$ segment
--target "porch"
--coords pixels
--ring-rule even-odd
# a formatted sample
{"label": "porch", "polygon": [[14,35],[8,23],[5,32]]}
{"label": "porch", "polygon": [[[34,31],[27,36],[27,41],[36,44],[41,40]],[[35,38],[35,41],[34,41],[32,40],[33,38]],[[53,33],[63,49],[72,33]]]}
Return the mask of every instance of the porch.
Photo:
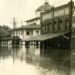
{"label": "porch", "polygon": [[31,37],[27,39],[25,39],[25,45],[26,47],[30,47],[32,44],[33,42],[33,45],[44,49],[49,48],[56,48],[54,49],[59,48],[69,48],[69,32],[64,33],[64,32],[60,33],[56,33],[44,34],[37,36]]}

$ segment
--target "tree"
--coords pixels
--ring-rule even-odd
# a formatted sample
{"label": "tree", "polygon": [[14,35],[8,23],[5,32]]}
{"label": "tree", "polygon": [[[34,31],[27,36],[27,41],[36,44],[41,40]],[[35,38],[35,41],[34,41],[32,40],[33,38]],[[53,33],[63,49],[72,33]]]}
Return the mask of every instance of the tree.
{"label": "tree", "polygon": [[7,26],[3,25],[4,26],[0,26],[0,39],[7,37],[11,36],[10,35],[10,33],[8,31],[11,29]]}

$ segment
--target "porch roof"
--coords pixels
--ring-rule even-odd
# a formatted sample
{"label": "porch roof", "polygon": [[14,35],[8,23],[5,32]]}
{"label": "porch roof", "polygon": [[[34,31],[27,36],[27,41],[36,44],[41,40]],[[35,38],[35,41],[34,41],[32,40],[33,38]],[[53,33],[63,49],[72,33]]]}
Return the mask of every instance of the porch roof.
{"label": "porch roof", "polygon": [[66,33],[52,33],[48,34],[43,34],[36,36],[25,39],[24,41],[32,42],[37,41],[43,41],[57,37],[61,35],[64,35]]}
{"label": "porch roof", "polygon": [[2,38],[1,41],[5,41],[14,40],[22,40],[17,36],[13,36],[15,37],[10,37]]}

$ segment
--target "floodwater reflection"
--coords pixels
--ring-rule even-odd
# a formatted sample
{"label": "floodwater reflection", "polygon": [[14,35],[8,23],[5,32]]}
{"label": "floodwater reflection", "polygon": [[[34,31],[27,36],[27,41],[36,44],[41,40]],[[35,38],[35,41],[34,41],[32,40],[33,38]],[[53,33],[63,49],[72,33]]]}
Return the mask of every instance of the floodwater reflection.
{"label": "floodwater reflection", "polygon": [[14,48],[2,47],[4,48],[0,47],[0,71],[1,75],[69,75],[70,73],[70,50],[63,50],[59,49],[61,50],[55,49],[46,49],[48,50],[44,49],[41,49],[32,47],[31,49],[26,49],[25,46],[18,48]]}

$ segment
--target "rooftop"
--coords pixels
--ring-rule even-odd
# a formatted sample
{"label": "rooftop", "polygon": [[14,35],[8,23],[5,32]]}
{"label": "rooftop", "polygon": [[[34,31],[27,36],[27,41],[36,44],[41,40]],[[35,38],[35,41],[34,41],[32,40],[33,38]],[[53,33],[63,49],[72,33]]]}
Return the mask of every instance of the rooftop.
{"label": "rooftop", "polygon": [[24,22],[26,22],[32,21],[40,19],[40,17],[37,17],[30,19]]}
{"label": "rooftop", "polygon": [[50,5],[48,4],[50,3],[44,3],[44,4],[37,8],[36,12],[41,11],[45,11],[49,10],[54,6]]}
{"label": "rooftop", "polygon": [[12,31],[15,30],[19,30],[30,29],[40,29],[41,27],[41,26],[36,24],[36,23],[28,25],[27,25],[14,29],[10,30]]}
{"label": "rooftop", "polygon": [[36,36],[30,37],[24,40],[25,41],[42,41],[50,39],[61,36],[65,34],[64,32],[60,32],[58,33],[45,34],[42,34],[38,36]]}
{"label": "rooftop", "polygon": [[14,36],[12,37],[8,37],[0,39],[1,41],[5,41],[14,40],[21,40],[18,36]]}

